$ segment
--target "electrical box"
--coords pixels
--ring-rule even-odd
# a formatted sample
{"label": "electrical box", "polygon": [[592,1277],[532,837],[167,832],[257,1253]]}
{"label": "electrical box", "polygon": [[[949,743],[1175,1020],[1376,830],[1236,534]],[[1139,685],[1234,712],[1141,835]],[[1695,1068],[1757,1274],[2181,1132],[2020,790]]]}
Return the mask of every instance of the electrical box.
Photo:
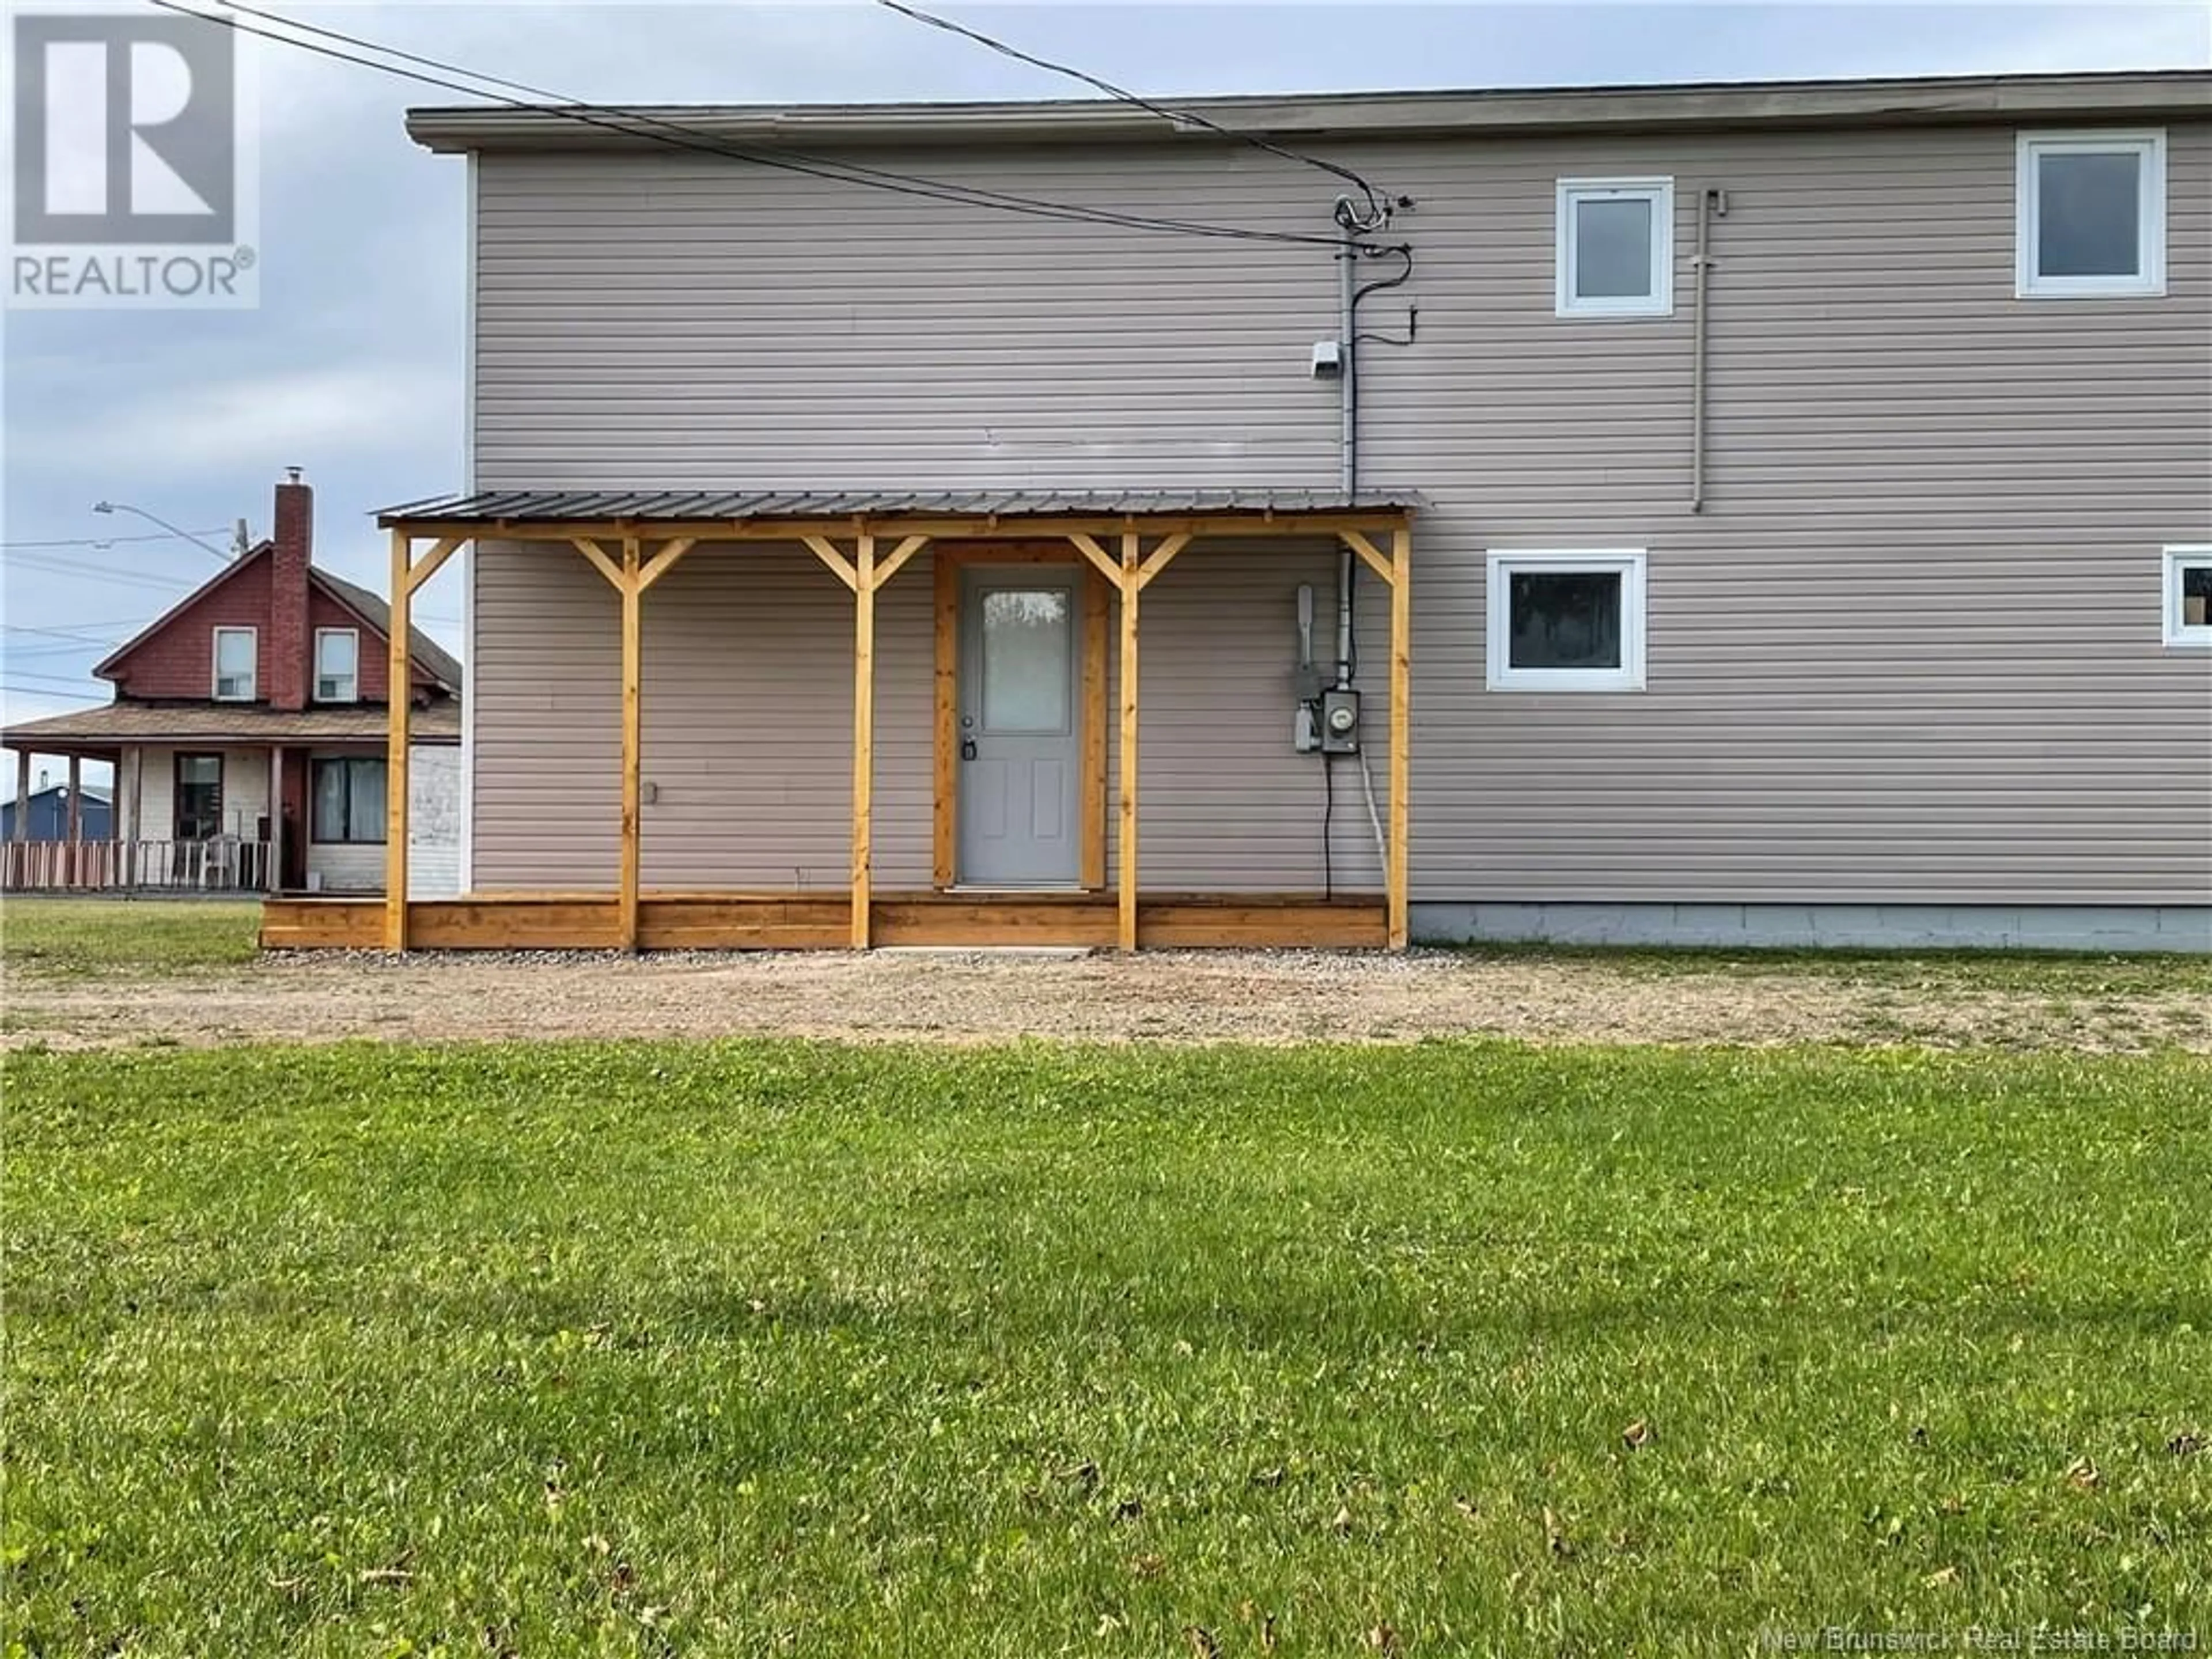
{"label": "electrical box", "polygon": [[1358,750],[1359,693],[1350,689],[1332,688],[1324,691],[1321,702],[1321,747],[1323,753],[1353,753]]}

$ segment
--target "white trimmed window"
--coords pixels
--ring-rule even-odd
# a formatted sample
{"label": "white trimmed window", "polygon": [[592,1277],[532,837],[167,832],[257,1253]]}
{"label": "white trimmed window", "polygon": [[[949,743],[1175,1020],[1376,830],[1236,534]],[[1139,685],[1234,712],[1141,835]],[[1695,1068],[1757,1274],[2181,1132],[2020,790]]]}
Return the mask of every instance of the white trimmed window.
{"label": "white trimmed window", "polygon": [[2212,544],[2166,547],[2163,555],[2163,636],[2166,646],[2212,647]]}
{"label": "white trimmed window", "polygon": [[2016,220],[2016,293],[2025,298],[2158,296],[2166,291],[2166,136],[2155,131],[2021,133],[2017,142]]}
{"label": "white trimmed window", "polygon": [[250,627],[218,627],[213,630],[213,696],[216,700],[252,702],[257,698],[258,630]]}
{"label": "white trimmed window", "polygon": [[1558,181],[1556,210],[1556,313],[1562,317],[1622,318],[1671,315],[1673,309],[1673,180],[1669,178],[1611,179],[1564,179]]}
{"label": "white trimmed window", "polygon": [[1645,552],[1641,550],[1575,550],[1491,551],[1488,556],[1486,684],[1492,690],[1585,692],[1643,690],[1645,672]]}
{"label": "white trimmed window", "polygon": [[358,701],[359,631],[348,629],[319,629],[315,635],[315,700],[319,702],[348,703]]}

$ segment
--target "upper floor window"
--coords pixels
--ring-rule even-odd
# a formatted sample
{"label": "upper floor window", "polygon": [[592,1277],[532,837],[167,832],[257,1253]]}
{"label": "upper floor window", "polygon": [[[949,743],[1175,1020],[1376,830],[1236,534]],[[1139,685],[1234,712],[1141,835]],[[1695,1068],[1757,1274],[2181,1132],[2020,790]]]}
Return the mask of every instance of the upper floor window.
{"label": "upper floor window", "polygon": [[319,702],[352,702],[359,700],[358,675],[359,638],[357,630],[343,629],[318,629],[315,637],[315,700]]}
{"label": "upper floor window", "polygon": [[257,679],[258,632],[254,628],[218,628],[214,630],[214,698],[224,701],[254,701],[258,696]]}
{"label": "upper floor window", "polygon": [[1540,691],[1641,690],[1644,684],[1644,551],[1638,550],[1592,551],[1492,551],[1488,555],[1486,683],[1490,690]]}
{"label": "upper floor window", "polygon": [[2163,640],[2167,646],[2212,647],[2212,544],[2169,547],[2164,550]]}
{"label": "upper floor window", "polygon": [[2154,295],[2165,293],[2165,134],[2154,131],[2025,133],[2019,136],[2016,192],[2017,293],[2023,297],[2106,297]]}
{"label": "upper floor window", "polygon": [[1633,317],[1671,315],[1673,308],[1673,180],[1660,178],[1612,179],[1569,179],[1557,181],[1556,264],[1556,314],[1581,317]]}

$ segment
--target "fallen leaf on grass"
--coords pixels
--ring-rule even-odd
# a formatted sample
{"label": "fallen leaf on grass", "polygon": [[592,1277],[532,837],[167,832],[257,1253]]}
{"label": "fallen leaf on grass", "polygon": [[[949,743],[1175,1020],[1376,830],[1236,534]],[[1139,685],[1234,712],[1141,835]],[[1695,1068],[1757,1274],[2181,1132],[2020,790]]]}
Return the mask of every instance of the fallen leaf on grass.
{"label": "fallen leaf on grass", "polygon": [[1956,1583],[1960,1577],[1960,1571],[1956,1565],[1948,1565],[1926,1576],[1923,1582],[1925,1586],[1931,1588],[1941,1588]]}
{"label": "fallen leaf on grass", "polygon": [[1628,1425],[1622,1431],[1622,1440],[1630,1450],[1640,1449],[1651,1443],[1654,1437],[1653,1431],[1646,1421],[1639,1419]]}
{"label": "fallen leaf on grass", "polygon": [[1146,1553],[1132,1559],[1130,1565],[1133,1574],[1141,1579],[1152,1579],[1158,1577],[1165,1571],[1166,1562],[1164,1556],[1158,1553]]}
{"label": "fallen leaf on grass", "polygon": [[2094,1489],[2100,1484],[2102,1475],[2093,1460],[2085,1455],[2077,1459],[2067,1468],[2066,1475],[2068,1481],[2079,1489],[2087,1490]]}
{"label": "fallen leaf on grass", "polygon": [[1395,1656],[1401,1652],[1398,1634],[1391,1625],[1386,1621],[1380,1621],[1368,1632],[1366,1638],[1367,1646],[1373,1651],[1385,1655]]}
{"label": "fallen leaf on grass", "polygon": [[1286,1471],[1279,1466],[1255,1473],[1251,1478],[1252,1485],[1270,1488],[1279,1487],[1286,1478]]}
{"label": "fallen leaf on grass", "polygon": [[1201,1626],[1191,1625],[1183,1627],[1182,1633],[1195,1655],[1200,1659],[1221,1659],[1222,1650],[1218,1642],[1212,1632]]}
{"label": "fallen leaf on grass", "polygon": [[1332,1529],[1340,1536],[1348,1535],[1352,1527],[1352,1516],[1347,1506],[1340,1506],[1331,1523]]}
{"label": "fallen leaf on grass", "polygon": [[1455,1498],[1452,1508],[1469,1522],[1480,1520],[1480,1512],[1477,1505],[1465,1497]]}

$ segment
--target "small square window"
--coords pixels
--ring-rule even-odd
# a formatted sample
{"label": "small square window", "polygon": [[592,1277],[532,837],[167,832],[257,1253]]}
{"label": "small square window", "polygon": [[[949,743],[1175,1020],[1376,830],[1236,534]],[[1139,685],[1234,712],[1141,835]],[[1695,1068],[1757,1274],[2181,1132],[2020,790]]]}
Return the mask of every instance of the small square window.
{"label": "small square window", "polygon": [[1642,690],[1644,683],[1644,553],[1640,550],[1586,551],[1491,552],[1488,557],[1486,683],[1491,690],[1538,691],[1611,691]]}
{"label": "small square window", "polygon": [[2016,189],[2017,292],[2022,297],[2120,297],[2156,295],[2165,293],[2165,137],[2162,131],[2022,134],[2019,137]]}
{"label": "small square window", "polygon": [[1561,180],[1557,183],[1556,309],[1558,315],[1582,317],[1642,317],[1670,315],[1673,309],[1673,184],[1670,179]]}
{"label": "small square window", "polygon": [[222,701],[254,701],[258,696],[257,678],[258,634],[253,628],[218,628],[214,630],[214,698]]}
{"label": "small square window", "polygon": [[315,758],[312,764],[312,839],[318,844],[381,844],[386,839],[386,761],[380,757]]}
{"label": "small square window", "polygon": [[2212,544],[2167,547],[2164,551],[2163,586],[2164,642],[2170,647],[2212,647]]}
{"label": "small square window", "polygon": [[358,631],[352,629],[325,629],[317,630],[315,642],[315,700],[319,702],[349,703],[358,700]]}

